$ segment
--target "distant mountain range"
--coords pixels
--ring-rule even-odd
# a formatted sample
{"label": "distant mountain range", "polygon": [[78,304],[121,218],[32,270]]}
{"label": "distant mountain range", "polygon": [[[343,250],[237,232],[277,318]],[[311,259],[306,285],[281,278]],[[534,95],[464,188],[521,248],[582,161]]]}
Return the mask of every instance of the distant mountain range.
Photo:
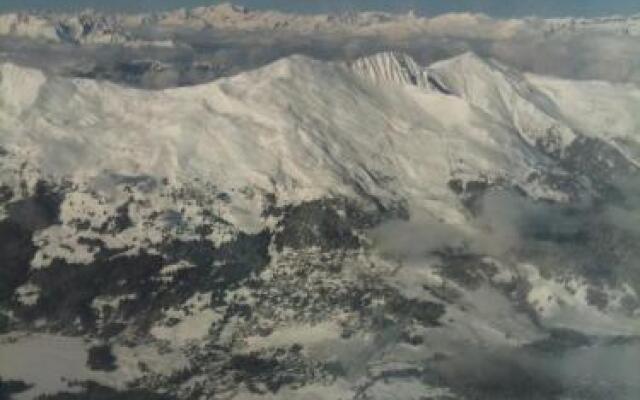
{"label": "distant mountain range", "polygon": [[144,14],[110,14],[89,10],[72,14],[58,13],[14,13],[0,14],[0,35],[5,35],[77,44],[127,44],[133,46],[172,46],[171,40],[146,41],[147,29],[170,31],[180,29],[207,30],[211,29],[296,32],[303,34],[332,33],[357,33],[363,35],[373,35],[385,32],[404,34],[419,32],[432,35],[447,35],[453,33],[470,37],[491,35],[496,38],[507,37],[534,30],[544,35],[574,34],[578,32],[596,32],[635,36],[640,35],[640,16],[617,16],[588,19],[582,18],[567,18],[545,19],[535,18],[500,20],[482,14],[456,13],[432,17],[419,17],[412,14],[395,14],[376,12],[316,15],[300,15],[269,11],[255,11],[226,3],[214,6]]}

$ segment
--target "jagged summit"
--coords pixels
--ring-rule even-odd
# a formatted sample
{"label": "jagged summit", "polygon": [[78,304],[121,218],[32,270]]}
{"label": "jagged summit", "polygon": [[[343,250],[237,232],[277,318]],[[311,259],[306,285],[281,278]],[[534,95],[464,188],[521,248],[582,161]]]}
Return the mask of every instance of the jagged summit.
{"label": "jagged summit", "polygon": [[427,89],[440,91],[444,93],[449,91],[433,77],[429,74],[427,69],[421,66],[411,57],[405,53],[397,52],[384,52],[357,59],[349,64],[352,69],[363,76],[369,78],[378,83],[392,83],[404,85],[411,85]]}
{"label": "jagged summit", "polygon": [[246,14],[250,12],[248,8],[243,6],[234,4],[230,2],[224,2],[219,4],[208,6],[197,7],[191,10],[190,14],[195,15],[212,13],[216,13],[222,15],[232,16],[238,14]]}

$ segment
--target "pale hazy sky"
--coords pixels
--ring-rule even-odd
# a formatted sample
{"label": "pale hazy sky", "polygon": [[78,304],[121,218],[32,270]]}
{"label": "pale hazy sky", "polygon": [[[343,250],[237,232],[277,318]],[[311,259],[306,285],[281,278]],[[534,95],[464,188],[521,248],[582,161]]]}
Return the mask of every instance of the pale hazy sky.
{"label": "pale hazy sky", "polygon": [[[428,15],[456,11],[482,12],[496,16],[525,16],[529,15],[546,16],[587,16],[640,13],[640,0],[237,0],[233,4],[241,4],[256,9],[276,9],[289,11],[310,13],[367,10],[377,10],[405,12],[412,9],[421,14]],[[7,11],[33,9],[65,10],[91,8],[105,10],[138,11],[168,9],[220,3],[220,1],[190,0],[0,0],[0,11]]]}

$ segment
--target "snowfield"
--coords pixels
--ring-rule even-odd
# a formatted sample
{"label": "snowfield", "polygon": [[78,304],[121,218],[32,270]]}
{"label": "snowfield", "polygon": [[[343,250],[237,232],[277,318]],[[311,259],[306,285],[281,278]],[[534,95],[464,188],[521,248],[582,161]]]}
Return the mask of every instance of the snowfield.
{"label": "snowfield", "polygon": [[[354,73],[341,64],[324,63],[296,56],[277,62],[262,69],[201,86],[150,92],[82,79],[46,78],[41,72],[6,64],[1,66],[3,148],[27,158],[39,170],[88,182],[106,171],[125,175],[163,177],[176,181],[203,179],[230,189],[239,182],[263,191],[279,190],[279,194],[293,201],[318,198],[330,193],[352,195],[355,186],[388,202],[401,195],[428,209],[430,201],[438,202],[439,211],[452,200],[446,184],[449,179],[485,176],[494,180],[505,176],[529,190],[544,190],[527,182],[527,177],[547,163],[545,152],[563,151],[579,132],[615,144],[616,140],[637,141],[639,94],[633,87],[601,83],[573,84],[561,80],[519,75],[469,54],[409,73],[394,54],[381,54],[353,64]],[[609,101],[606,116],[617,124],[593,123],[563,110],[571,103],[575,114],[603,121],[588,110],[600,108],[602,91],[625,106],[613,106]],[[427,76],[432,74],[444,83],[440,90],[429,85]],[[386,174],[391,182],[384,186],[375,183],[376,174]],[[395,84],[379,85],[359,75]],[[550,148],[537,149],[535,144],[548,142]],[[419,83],[412,84],[412,74],[420,74]]]}

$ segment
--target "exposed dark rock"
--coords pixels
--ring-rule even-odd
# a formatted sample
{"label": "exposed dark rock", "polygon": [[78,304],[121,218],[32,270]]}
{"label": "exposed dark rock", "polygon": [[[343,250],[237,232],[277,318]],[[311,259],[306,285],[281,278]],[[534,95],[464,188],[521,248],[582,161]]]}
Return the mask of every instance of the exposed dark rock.
{"label": "exposed dark rock", "polygon": [[453,93],[452,91],[447,88],[444,84],[434,77],[430,75],[427,79],[428,79],[429,84],[432,85],[435,89],[444,94],[448,95],[452,95]]}
{"label": "exposed dark rock", "polygon": [[546,130],[545,135],[536,139],[535,143],[535,147],[540,150],[544,153],[552,157],[557,157],[561,155],[563,147],[563,143],[562,134],[556,129],[553,127]]}
{"label": "exposed dark rock", "polygon": [[559,192],[565,194],[571,203],[579,203],[589,198],[589,182],[587,178],[582,178],[558,168],[550,171],[538,172],[532,172],[527,178],[528,184],[535,184],[539,186],[548,188]]}
{"label": "exposed dark rock", "polygon": [[468,210],[474,214],[478,214],[481,204],[481,200],[486,193],[493,188],[500,188],[500,182],[492,182],[486,179],[464,181],[460,179],[450,179],[448,183],[449,188],[459,197],[462,203]]}

